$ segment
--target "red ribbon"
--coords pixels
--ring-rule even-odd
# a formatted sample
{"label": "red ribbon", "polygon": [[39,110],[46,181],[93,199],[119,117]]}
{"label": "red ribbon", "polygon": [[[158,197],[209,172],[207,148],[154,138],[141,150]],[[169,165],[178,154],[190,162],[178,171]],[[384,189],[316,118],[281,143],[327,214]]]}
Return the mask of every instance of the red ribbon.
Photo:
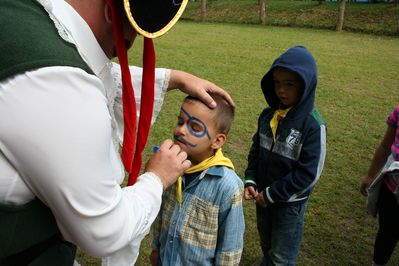
{"label": "red ribbon", "polygon": [[155,54],[152,39],[144,38],[143,65],[143,75],[141,95],[140,117],[138,131],[137,140],[137,144],[131,173],[128,180],[128,185],[131,185],[135,183],[139,174],[142,163],[142,153],[145,147],[150,129],[153,110],[154,98],[155,67]]}
{"label": "red ribbon", "polygon": [[153,109],[154,97],[155,67],[155,53],[152,40],[148,38],[144,38],[143,64],[143,73],[141,97],[140,116],[137,135],[136,137],[136,125],[137,121],[136,112],[136,105],[133,87],[127,57],[127,50],[125,45],[122,27],[122,22],[123,10],[119,10],[117,6],[113,0],[106,0],[111,9],[113,27],[114,29],[114,37],[116,41],[116,49],[122,73],[122,98],[124,121],[124,133],[121,157],[125,169],[129,174],[128,185],[133,185],[136,181],[140,171],[142,163],[142,152],[146,144],[150,128]]}

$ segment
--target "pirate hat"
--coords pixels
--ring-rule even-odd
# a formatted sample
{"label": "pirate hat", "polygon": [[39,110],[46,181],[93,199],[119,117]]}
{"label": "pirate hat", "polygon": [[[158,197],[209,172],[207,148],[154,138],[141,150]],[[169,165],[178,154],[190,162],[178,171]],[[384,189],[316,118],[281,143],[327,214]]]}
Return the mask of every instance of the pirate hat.
{"label": "pirate hat", "polygon": [[182,14],[187,4],[188,0],[124,0],[124,8],[129,21],[137,32],[147,38],[155,38],[164,34],[175,24]]}

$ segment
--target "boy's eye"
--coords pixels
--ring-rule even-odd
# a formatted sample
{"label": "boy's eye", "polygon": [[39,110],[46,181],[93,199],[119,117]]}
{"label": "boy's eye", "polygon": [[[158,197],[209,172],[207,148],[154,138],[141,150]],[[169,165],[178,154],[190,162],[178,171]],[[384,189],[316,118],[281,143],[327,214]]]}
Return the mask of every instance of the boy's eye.
{"label": "boy's eye", "polygon": [[177,125],[183,125],[184,123],[183,119],[180,117],[178,117],[177,120]]}
{"label": "boy's eye", "polygon": [[191,122],[193,123],[189,123],[191,124],[189,125],[192,130],[193,131],[197,133],[202,132],[204,131],[204,127],[203,129],[202,125],[198,124],[199,123]]}

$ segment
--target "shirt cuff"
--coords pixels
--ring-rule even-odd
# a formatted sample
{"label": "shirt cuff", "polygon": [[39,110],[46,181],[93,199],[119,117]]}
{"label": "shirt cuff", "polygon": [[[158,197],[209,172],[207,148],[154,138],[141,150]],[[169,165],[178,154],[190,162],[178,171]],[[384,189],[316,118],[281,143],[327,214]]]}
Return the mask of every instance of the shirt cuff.
{"label": "shirt cuff", "polygon": [[269,205],[274,203],[273,199],[272,199],[269,191],[270,187],[268,187],[263,191],[264,193],[264,198],[268,206]]}
{"label": "shirt cuff", "polygon": [[151,179],[155,181],[161,186],[162,186],[162,190],[164,190],[165,189],[162,180],[161,182],[161,178],[158,175],[153,172],[145,172],[144,174],[139,177],[140,178],[147,178]]}

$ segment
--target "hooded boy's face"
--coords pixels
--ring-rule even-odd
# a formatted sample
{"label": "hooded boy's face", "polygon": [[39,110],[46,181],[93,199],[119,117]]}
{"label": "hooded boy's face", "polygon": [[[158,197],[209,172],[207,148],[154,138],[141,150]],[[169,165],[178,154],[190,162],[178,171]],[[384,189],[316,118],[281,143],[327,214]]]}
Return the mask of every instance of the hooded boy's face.
{"label": "hooded boy's face", "polygon": [[286,69],[282,68],[275,68],[273,71],[274,86],[276,95],[284,106],[289,107],[293,106],[298,103],[302,95],[303,87],[303,83],[301,78],[296,73]]}
{"label": "hooded boy's face", "polygon": [[200,102],[191,100],[189,101],[185,100],[182,104],[178,118],[177,124],[174,130],[174,137],[175,143],[179,145],[188,155],[189,158],[194,165],[199,163],[205,159],[213,156],[214,152],[212,145],[217,132],[216,129],[216,124],[213,117],[214,117],[212,110]]}

